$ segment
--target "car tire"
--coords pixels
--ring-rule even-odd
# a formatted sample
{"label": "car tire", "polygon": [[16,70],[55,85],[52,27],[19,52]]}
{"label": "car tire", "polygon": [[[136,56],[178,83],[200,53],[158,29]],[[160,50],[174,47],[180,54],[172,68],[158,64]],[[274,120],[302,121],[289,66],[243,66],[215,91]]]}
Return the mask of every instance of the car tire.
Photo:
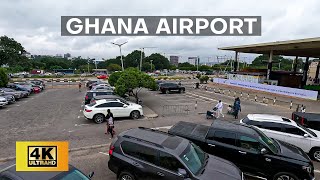
{"label": "car tire", "polygon": [[135,178],[133,174],[127,171],[123,171],[119,174],[118,179],[119,180],[135,180]]}
{"label": "car tire", "polygon": [[103,118],[105,118],[103,114],[98,114],[94,115],[93,119],[95,123],[99,124],[103,123],[105,119]]}
{"label": "car tire", "polygon": [[165,93],[168,94],[169,94],[169,90],[165,90]]}
{"label": "car tire", "polygon": [[180,94],[182,92],[180,88],[179,91]]}
{"label": "car tire", "polygon": [[136,111],[132,111],[130,114],[130,117],[133,119],[139,119],[140,115],[140,112],[135,110]]}
{"label": "car tire", "polygon": [[315,160],[316,161],[320,162],[320,148],[315,148],[311,150],[310,155],[311,159]]}
{"label": "car tire", "polygon": [[299,178],[294,175],[294,174],[286,172],[279,172],[281,173],[276,173],[278,174],[274,175],[273,180],[299,180]]}

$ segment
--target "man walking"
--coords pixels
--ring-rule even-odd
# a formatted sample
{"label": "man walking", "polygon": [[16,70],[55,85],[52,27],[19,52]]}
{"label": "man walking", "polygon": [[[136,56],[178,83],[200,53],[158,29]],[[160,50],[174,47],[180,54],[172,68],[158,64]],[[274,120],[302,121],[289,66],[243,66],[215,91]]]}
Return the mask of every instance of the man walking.
{"label": "man walking", "polygon": [[107,129],[105,134],[109,134],[109,133],[111,134],[111,138],[109,139],[113,138],[114,134],[114,121],[113,112],[112,114],[109,108],[107,111],[107,117],[106,115],[107,121]]}
{"label": "man walking", "polygon": [[219,118],[221,114],[222,117],[224,117],[224,114],[222,112],[223,108],[223,104],[221,100],[220,99],[218,103],[215,107],[217,110],[217,114],[216,112],[217,116],[216,118]]}
{"label": "man walking", "polygon": [[79,92],[81,92],[81,85],[82,85],[80,81],[78,85],[79,87]]}
{"label": "man walking", "polygon": [[235,119],[238,119],[239,110],[241,113],[241,109],[240,98],[236,98],[234,104],[234,115]]}

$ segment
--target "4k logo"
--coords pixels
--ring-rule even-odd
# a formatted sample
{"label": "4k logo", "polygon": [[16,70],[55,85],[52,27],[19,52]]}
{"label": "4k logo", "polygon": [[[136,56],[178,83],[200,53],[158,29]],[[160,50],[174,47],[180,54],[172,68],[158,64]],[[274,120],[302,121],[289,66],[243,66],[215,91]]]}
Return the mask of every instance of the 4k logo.
{"label": "4k logo", "polygon": [[57,167],[57,146],[28,146],[28,167]]}

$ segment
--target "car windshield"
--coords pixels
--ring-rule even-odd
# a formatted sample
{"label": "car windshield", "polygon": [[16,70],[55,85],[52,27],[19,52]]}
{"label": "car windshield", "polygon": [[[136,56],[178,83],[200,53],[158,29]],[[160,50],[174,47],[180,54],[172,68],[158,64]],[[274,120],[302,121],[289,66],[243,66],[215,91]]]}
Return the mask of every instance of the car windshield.
{"label": "car windshield", "polygon": [[298,126],[305,131],[306,131],[311,134],[315,137],[317,137],[317,135],[311,130],[297,123]]}
{"label": "car windshield", "polygon": [[187,166],[193,174],[197,174],[202,167],[205,160],[205,153],[199,148],[193,144],[189,144],[187,148],[180,156],[180,157],[182,160]]}
{"label": "car windshield", "polygon": [[279,145],[277,144],[278,143],[268,137],[262,132],[259,129],[255,128],[254,128],[259,135],[259,137],[260,141],[261,141],[274,153],[278,153],[279,149]]}
{"label": "car windshield", "polygon": [[118,98],[120,99],[118,100],[127,105],[129,105],[129,103],[123,99]]}
{"label": "car windshield", "polygon": [[63,180],[89,180],[89,178],[84,175],[84,174],[77,170],[74,170],[70,172],[60,179]]}

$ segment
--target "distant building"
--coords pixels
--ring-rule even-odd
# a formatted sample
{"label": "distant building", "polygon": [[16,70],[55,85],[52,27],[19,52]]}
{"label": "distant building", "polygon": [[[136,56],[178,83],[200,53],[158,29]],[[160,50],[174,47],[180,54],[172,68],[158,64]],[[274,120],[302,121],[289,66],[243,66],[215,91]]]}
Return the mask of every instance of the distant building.
{"label": "distant building", "polygon": [[177,66],[178,66],[179,60],[179,56],[170,56],[170,64]]}
{"label": "distant building", "polygon": [[198,65],[196,64],[197,60],[197,57],[188,57],[188,63],[192,65]]}
{"label": "distant building", "polygon": [[55,57],[58,58],[63,58],[62,54],[56,54]]}
{"label": "distant building", "polygon": [[30,59],[32,58],[32,57],[31,53],[27,52],[24,52],[22,55]]}
{"label": "distant building", "polygon": [[65,53],[63,57],[66,59],[67,59],[71,58],[71,54],[70,53],[66,53],[66,55]]}
{"label": "distant building", "polygon": [[320,61],[314,61],[316,62],[311,62],[310,66],[309,64],[308,76],[308,80],[307,84],[310,84],[319,83],[320,71]]}

